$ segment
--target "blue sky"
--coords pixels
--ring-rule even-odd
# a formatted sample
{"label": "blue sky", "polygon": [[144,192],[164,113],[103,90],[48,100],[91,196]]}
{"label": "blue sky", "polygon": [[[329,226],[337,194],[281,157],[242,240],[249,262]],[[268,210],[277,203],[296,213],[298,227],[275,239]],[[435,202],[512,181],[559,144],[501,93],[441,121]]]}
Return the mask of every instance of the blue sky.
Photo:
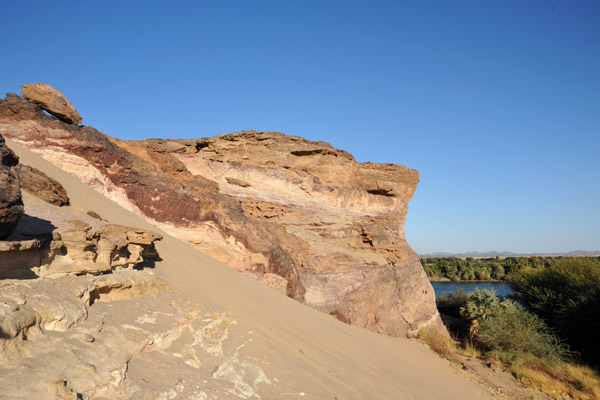
{"label": "blue sky", "polygon": [[519,252],[556,252],[600,249],[600,2],[594,1],[345,1],[244,1],[175,2],[131,1],[55,1],[2,2],[0,17],[0,92],[19,92],[21,83],[46,82],[61,90],[77,106],[84,123],[121,139],[206,137],[246,129],[277,131],[328,142],[353,154],[358,161],[399,163],[420,171],[421,181],[407,215],[406,238],[417,252],[505,250]]}

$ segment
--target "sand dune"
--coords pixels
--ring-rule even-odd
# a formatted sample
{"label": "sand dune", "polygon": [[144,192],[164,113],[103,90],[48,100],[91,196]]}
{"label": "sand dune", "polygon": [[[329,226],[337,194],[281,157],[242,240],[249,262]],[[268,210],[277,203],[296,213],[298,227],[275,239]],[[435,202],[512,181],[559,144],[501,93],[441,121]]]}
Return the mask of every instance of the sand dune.
{"label": "sand dune", "polygon": [[[156,263],[155,274],[195,304],[220,312],[229,312],[237,323],[229,327],[229,337],[237,339],[226,343],[240,343],[239,358],[255,360],[261,367],[272,384],[258,384],[258,394],[264,399],[292,399],[296,398],[317,399],[476,399],[491,398],[490,394],[482,387],[472,382],[467,374],[452,366],[415,340],[392,338],[344,324],[329,316],[304,306],[249,278],[159,230],[13,141],[7,140],[8,145],[19,155],[22,163],[36,167],[63,184],[71,199],[72,206],[63,211],[81,216],[92,209],[110,222],[158,231],[166,237],[156,246],[163,260]],[[130,373],[135,375],[137,366],[132,365]]]}

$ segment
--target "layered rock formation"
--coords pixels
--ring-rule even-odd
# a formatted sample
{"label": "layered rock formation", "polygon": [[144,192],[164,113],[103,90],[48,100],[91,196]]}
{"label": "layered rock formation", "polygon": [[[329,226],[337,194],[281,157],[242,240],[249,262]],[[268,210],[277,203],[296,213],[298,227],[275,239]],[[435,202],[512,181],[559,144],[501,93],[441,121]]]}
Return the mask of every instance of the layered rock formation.
{"label": "layered rock formation", "polygon": [[49,177],[44,173],[35,168],[26,165],[20,164],[18,172],[20,180],[21,189],[26,191],[43,200],[51,204],[58,206],[69,206],[69,198],[65,189],[59,182]]}
{"label": "layered rock formation", "polygon": [[0,133],[0,240],[8,236],[13,232],[17,225],[20,217],[23,212],[23,205],[21,195],[17,163],[18,165],[18,158],[6,145],[3,137]]}
{"label": "layered rock formation", "polygon": [[[342,321],[394,336],[414,333],[431,322],[436,313],[431,306],[433,295],[417,256],[407,244],[402,230],[408,205],[418,182],[418,173],[405,167],[392,164],[357,163],[351,155],[322,142],[315,142],[275,132],[246,131],[197,140],[179,140],[113,141],[138,156],[150,160],[161,170],[175,179],[183,172],[210,179],[219,185],[219,192],[239,200],[245,214],[254,223],[266,224],[297,260],[299,278],[305,290],[304,299],[307,305],[331,314]],[[260,279],[261,265],[256,265],[245,247],[229,243],[221,244],[199,230],[192,229],[183,237],[200,249],[227,263]],[[173,168],[179,162],[184,165]]]}
{"label": "layered rock formation", "polygon": [[330,314],[343,321],[393,336],[414,335],[423,327],[442,327],[435,305],[433,291],[415,253],[407,245],[402,228],[408,205],[418,182],[418,172],[393,164],[357,163],[351,155],[321,142],[313,142],[279,133],[249,131],[197,140],[154,140],[126,142],[110,138],[93,128],[62,123],[44,114],[36,105],[17,95],[9,94],[0,104],[0,132],[22,143],[124,206],[216,258],[301,302]]}

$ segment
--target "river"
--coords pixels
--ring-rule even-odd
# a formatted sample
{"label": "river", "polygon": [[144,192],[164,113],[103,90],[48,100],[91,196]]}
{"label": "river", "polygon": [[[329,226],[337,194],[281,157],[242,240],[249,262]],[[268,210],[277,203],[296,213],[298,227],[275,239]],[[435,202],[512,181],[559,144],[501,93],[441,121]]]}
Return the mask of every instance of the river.
{"label": "river", "polygon": [[505,298],[513,291],[509,284],[504,282],[470,282],[466,281],[456,282],[448,281],[450,282],[431,282],[437,298],[446,293],[453,293],[459,289],[463,289],[467,293],[476,289],[494,289],[498,295]]}

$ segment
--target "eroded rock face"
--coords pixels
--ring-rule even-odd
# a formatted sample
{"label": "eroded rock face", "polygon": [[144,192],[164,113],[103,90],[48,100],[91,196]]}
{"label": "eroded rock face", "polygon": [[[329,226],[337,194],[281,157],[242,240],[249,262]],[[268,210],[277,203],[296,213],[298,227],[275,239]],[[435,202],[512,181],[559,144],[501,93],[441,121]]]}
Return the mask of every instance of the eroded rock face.
{"label": "eroded rock face", "polygon": [[[254,222],[268,225],[280,241],[298,260],[300,281],[305,288],[305,304],[331,314],[342,321],[394,336],[416,334],[419,329],[429,325],[440,326],[435,307],[433,291],[420,264],[418,256],[406,243],[403,228],[409,202],[418,183],[418,173],[404,166],[389,164],[357,163],[350,154],[322,142],[314,142],[276,132],[245,131],[197,140],[149,140],[141,142],[118,142],[121,146],[141,155],[140,147],[150,154],[157,151],[170,154],[185,165],[192,174],[210,179],[218,183],[220,192],[239,200],[246,215]],[[215,251],[205,244],[204,251]],[[245,265],[247,271],[257,266]]]}
{"label": "eroded rock face", "polygon": [[71,124],[81,124],[82,119],[78,112],[68,99],[59,91],[53,87],[49,85],[41,83],[37,83],[33,84],[27,84],[21,86],[23,98],[24,97],[44,110],[65,122]]}
{"label": "eroded rock face", "polygon": [[157,259],[158,255],[154,244],[163,237],[151,231],[111,224],[104,225],[97,229],[82,221],[74,220],[69,223],[70,227],[62,232],[53,232],[51,241],[34,239],[23,241],[0,242],[0,279],[31,279],[40,276],[46,276],[69,273],[78,275],[103,273],[119,267],[133,267]]}
{"label": "eroded rock face", "polygon": [[288,282],[286,290],[287,295],[300,301],[304,300],[304,290],[298,278],[297,262],[294,256],[283,248],[270,226],[251,220],[245,215],[240,202],[228,196],[219,195],[216,183],[206,178],[192,175],[182,163],[167,153],[156,157],[167,161],[156,164],[122,148],[110,141],[106,135],[90,127],[65,124],[47,115],[27,100],[14,94],[7,94],[6,100],[0,100],[0,131],[23,144],[63,169],[70,172],[86,183],[131,211],[157,224],[175,236],[203,246],[207,243],[215,256],[223,248],[221,260],[228,259],[231,264],[244,270],[244,266],[257,264],[258,280],[265,273],[273,273],[282,277]]}
{"label": "eroded rock face", "polygon": [[403,229],[407,207],[418,182],[418,173],[403,166],[388,164],[357,163],[351,155],[322,142],[315,142],[274,132],[249,131],[196,140],[154,140],[127,142],[110,138],[92,128],[64,124],[45,115],[25,99],[9,94],[0,104],[0,131],[30,148],[132,211],[159,225],[170,233],[250,276],[310,306],[331,314],[342,321],[394,336],[414,335],[423,327],[443,327],[435,306],[434,293],[415,253],[405,241]]}
{"label": "eroded rock face", "polygon": [[55,233],[48,253],[43,257],[39,275],[44,276],[62,273],[84,274],[88,273],[95,274],[108,271],[117,267],[131,267],[159,257],[153,244],[162,238],[162,236],[150,231],[110,224],[101,226],[98,230],[81,221],[72,221],[70,229],[60,233]]}
{"label": "eroded rock face", "polygon": [[14,231],[23,212],[23,205],[20,188],[20,183],[17,166],[19,158],[6,145],[3,137],[0,133],[0,240],[4,239]]}
{"label": "eroded rock face", "polygon": [[51,204],[58,206],[68,206],[70,203],[67,193],[63,186],[57,181],[49,177],[44,173],[35,168],[26,165],[20,164],[18,172],[21,184],[21,189],[26,191],[43,200]]}

